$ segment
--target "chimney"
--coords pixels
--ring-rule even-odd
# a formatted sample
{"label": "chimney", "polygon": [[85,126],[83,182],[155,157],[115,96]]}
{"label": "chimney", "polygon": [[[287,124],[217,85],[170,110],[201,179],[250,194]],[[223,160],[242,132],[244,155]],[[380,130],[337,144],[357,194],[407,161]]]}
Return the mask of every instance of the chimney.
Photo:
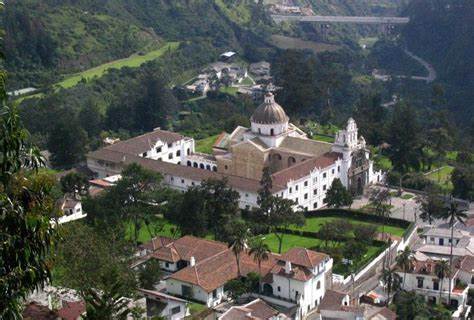
{"label": "chimney", "polygon": [[196,262],[195,263],[195,259],[193,255],[190,259],[190,265],[191,267],[195,266]]}
{"label": "chimney", "polygon": [[292,266],[290,261],[286,261],[285,264],[285,272],[286,274],[290,274],[292,271]]}

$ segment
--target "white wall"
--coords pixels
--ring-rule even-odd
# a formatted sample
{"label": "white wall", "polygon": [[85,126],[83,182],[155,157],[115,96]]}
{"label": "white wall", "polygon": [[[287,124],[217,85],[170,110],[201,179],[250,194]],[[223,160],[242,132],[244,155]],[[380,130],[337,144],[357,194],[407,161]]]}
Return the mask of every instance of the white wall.
{"label": "white wall", "polygon": [[[81,202],[77,202],[77,203],[74,208],[68,209],[66,209],[62,212],[65,214],[58,219],[58,223],[61,224],[81,219],[87,216],[83,211],[82,208]],[[70,211],[68,210],[72,210],[72,214]]]}
{"label": "white wall", "polygon": [[213,292],[208,293],[200,287],[198,286],[179,281],[179,280],[168,278],[166,281],[166,288],[167,292],[173,295],[183,296],[182,287],[183,285],[188,286],[192,288],[192,299],[201,302],[205,304],[209,307],[213,307],[219,304],[222,300],[224,296],[224,292],[223,287],[216,288],[216,295],[214,299]]}
{"label": "white wall", "polygon": [[[164,317],[169,320],[179,320],[185,318],[189,314],[187,306],[185,302],[178,301],[170,299],[165,301],[160,299],[156,299],[151,297],[147,297],[147,319],[153,319],[157,316]],[[155,301],[158,301],[167,303],[166,307],[162,310],[160,314],[153,314],[153,310],[151,310],[151,307]],[[175,312],[175,308],[179,308],[179,312]]]}

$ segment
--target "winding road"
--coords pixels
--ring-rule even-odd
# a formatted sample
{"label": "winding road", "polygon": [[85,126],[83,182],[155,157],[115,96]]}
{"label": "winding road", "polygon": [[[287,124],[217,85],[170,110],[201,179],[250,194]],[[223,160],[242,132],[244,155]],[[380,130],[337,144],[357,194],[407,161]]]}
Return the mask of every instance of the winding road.
{"label": "winding road", "polygon": [[410,18],[406,17],[386,17],[364,16],[331,16],[313,15],[309,16],[297,15],[271,15],[275,22],[288,21],[311,22],[341,23],[364,24],[389,24],[393,25],[398,24],[406,24],[410,22]]}
{"label": "winding road", "polygon": [[431,83],[437,79],[437,73],[433,66],[429,63],[420,57],[411,52],[407,49],[404,49],[404,52],[411,58],[415,60],[423,66],[428,72],[428,76],[424,77],[418,76],[411,76],[410,78],[414,80],[422,80],[428,82],[426,83]]}

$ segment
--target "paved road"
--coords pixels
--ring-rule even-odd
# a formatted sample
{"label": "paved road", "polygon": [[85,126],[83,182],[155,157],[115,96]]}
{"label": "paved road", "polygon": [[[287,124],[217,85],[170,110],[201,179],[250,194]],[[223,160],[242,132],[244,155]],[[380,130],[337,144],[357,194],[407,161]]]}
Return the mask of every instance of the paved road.
{"label": "paved road", "polygon": [[316,15],[312,16],[290,15],[271,15],[275,22],[289,21],[312,22],[344,23],[361,24],[406,24],[410,22],[410,18],[406,17],[385,17],[363,16],[326,16]]}
{"label": "paved road", "polygon": [[436,71],[433,66],[426,61],[420,57],[411,52],[407,49],[404,49],[405,53],[410,57],[415,60],[423,66],[428,72],[428,76],[424,77],[422,77],[412,76],[411,79],[416,80],[423,80],[429,83],[433,82],[437,79],[437,75]]}

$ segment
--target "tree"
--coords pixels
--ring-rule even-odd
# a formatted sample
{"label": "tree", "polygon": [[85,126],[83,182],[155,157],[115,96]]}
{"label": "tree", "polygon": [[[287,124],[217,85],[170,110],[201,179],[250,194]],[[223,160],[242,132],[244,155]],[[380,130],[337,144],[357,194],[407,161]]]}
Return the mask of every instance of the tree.
{"label": "tree", "polygon": [[385,269],[382,274],[382,280],[385,286],[387,293],[387,304],[390,303],[391,293],[398,291],[400,289],[400,285],[401,279],[399,275],[392,270],[390,269]]}
{"label": "tree", "polygon": [[87,138],[86,132],[74,121],[62,119],[57,122],[57,123],[49,135],[47,143],[48,150],[51,152],[51,161],[54,166],[59,167],[70,167],[83,160],[86,152]]}
{"label": "tree", "polygon": [[403,288],[405,288],[405,285],[406,273],[410,270],[411,266],[411,251],[409,247],[406,247],[396,258],[396,262],[398,266],[402,269],[404,273],[403,280]]}
{"label": "tree", "polygon": [[100,110],[99,105],[91,99],[86,102],[86,103],[79,113],[78,118],[79,124],[87,133],[89,138],[93,138],[98,137],[103,127],[104,117]]}
{"label": "tree", "polygon": [[112,282],[107,288],[107,289],[100,292],[91,288],[85,290],[83,297],[86,304],[86,314],[83,320],[126,320],[131,311],[129,310],[128,306],[129,300],[123,298],[120,292],[122,290],[120,282]]}
{"label": "tree", "polygon": [[138,272],[138,278],[139,286],[144,289],[153,290],[155,285],[158,283],[162,276],[162,272],[160,264],[158,260],[154,259],[149,259],[145,264]]}
{"label": "tree", "polygon": [[241,276],[240,261],[240,256],[242,252],[246,250],[248,238],[249,238],[249,230],[247,224],[241,220],[236,220],[233,226],[233,233],[229,239],[229,246],[234,254],[236,259],[238,274],[239,278]]}
{"label": "tree", "polygon": [[355,108],[353,116],[357,123],[361,133],[370,145],[376,146],[381,144],[385,135],[384,128],[384,121],[386,117],[387,109],[382,106],[380,95],[369,94],[371,95],[362,95]]}
{"label": "tree", "polygon": [[387,141],[390,145],[389,152],[389,157],[392,162],[394,169],[402,173],[406,173],[411,168],[418,169],[421,156],[420,128],[417,120],[418,118],[414,110],[406,104],[400,104],[395,107],[395,109],[388,127],[388,137]]}
{"label": "tree", "polygon": [[367,245],[370,245],[373,241],[377,234],[377,228],[375,225],[355,224],[353,228],[354,238],[358,240],[359,241],[363,242]]}
{"label": "tree", "polygon": [[420,213],[419,217],[424,221],[432,224],[436,218],[442,215],[442,213],[445,209],[445,205],[441,197],[433,188],[429,188],[426,195],[420,199]]}
{"label": "tree", "polygon": [[[256,239],[258,240],[253,241],[250,246],[249,255],[253,256],[254,262],[255,260],[258,264],[259,272],[260,276],[262,274],[261,270],[261,266],[262,262],[268,260],[269,258],[270,250],[267,244],[261,239]],[[259,286],[259,291],[260,289],[260,284]]]}
{"label": "tree", "polygon": [[[0,319],[21,319],[22,304],[28,293],[41,286],[50,279],[50,269],[46,260],[50,250],[55,241],[55,230],[50,222],[50,218],[56,214],[55,200],[50,197],[53,186],[37,179],[36,170],[43,163],[38,149],[30,143],[29,133],[24,129],[20,121],[18,113],[15,107],[6,106],[6,100],[5,83],[6,75],[4,71],[0,69],[0,208],[0,272]],[[31,170],[31,174],[22,174]]]}
{"label": "tree", "polygon": [[79,173],[71,172],[64,176],[60,180],[61,188],[62,192],[68,194],[72,194],[75,198],[78,194],[81,195],[86,195],[88,191],[89,187],[89,182],[88,178],[84,175]]}
{"label": "tree", "polygon": [[224,228],[231,220],[235,219],[239,211],[239,200],[240,196],[238,192],[229,187],[226,179],[218,180],[210,180],[203,181],[199,187],[203,195],[204,206],[207,214],[207,221],[208,229],[212,230],[215,240],[225,240],[225,235]]}
{"label": "tree", "polygon": [[340,208],[340,207],[352,205],[353,200],[351,194],[343,185],[339,178],[335,178],[332,183],[326,194],[325,203],[330,207]]}
{"label": "tree", "polygon": [[361,258],[367,250],[366,244],[360,241],[349,241],[344,244],[343,252],[344,258],[351,260],[357,260]]}
{"label": "tree", "polygon": [[[453,259],[454,231],[454,227],[457,222],[464,224],[464,222],[467,217],[465,210],[459,209],[458,204],[452,198],[448,209],[441,213],[439,218],[447,220],[448,224],[451,229],[450,246],[450,259],[449,264],[450,270],[453,270]],[[449,288],[448,303],[451,304],[451,286],[452,278],[453,274],[450,274]]]}
{"label": "tree", "polygon": [[472,201],[474,198],[474,164],[467,162],[469,163],[463,164],[457,164],[451,176],[451,181],[453,185],[453,189],[452,194],[460,198]]}
{"label": "tree", "polygon": [[383,223],[382,224],[382,236],[385,240],[385,226],[387,218],[389,217],[391,212],[390,205],[391,198],[390,193],[388,189],[374,189],[371,194],[369,198],[370,203],[373,208],[376,215],[382,218]]}
{"label": "tree", "polygon": [[450,277],[451,276],[450,267],[447,260],[441,260],[436,263],[435,268],[435,273],[438,278],[439,278],[440,282],[440,286],[439,290],[440,290],[439,302],[441,303],[443,286],[443,281],[446,277]]}
{"label": "tree", "polygon": [[298,208],[296,211],[293,209],[296,204],[294,201],[282,198],[278,196],[274,196],[271,191],[272,187],[272,181],[269,168],[265,168],[260,182],[261,188],[258,193],[258,197],[257,202],[260,208],[256,208],[252,213],[252,217],[255,222],[263,225],[269,229],[277,238],[279,243],[279,253],[281,253],[283,238],[285,234],[284,229],[287,229],[291,225],[295,224],[300,226],[304,225],[305,219],[303,212]]}

